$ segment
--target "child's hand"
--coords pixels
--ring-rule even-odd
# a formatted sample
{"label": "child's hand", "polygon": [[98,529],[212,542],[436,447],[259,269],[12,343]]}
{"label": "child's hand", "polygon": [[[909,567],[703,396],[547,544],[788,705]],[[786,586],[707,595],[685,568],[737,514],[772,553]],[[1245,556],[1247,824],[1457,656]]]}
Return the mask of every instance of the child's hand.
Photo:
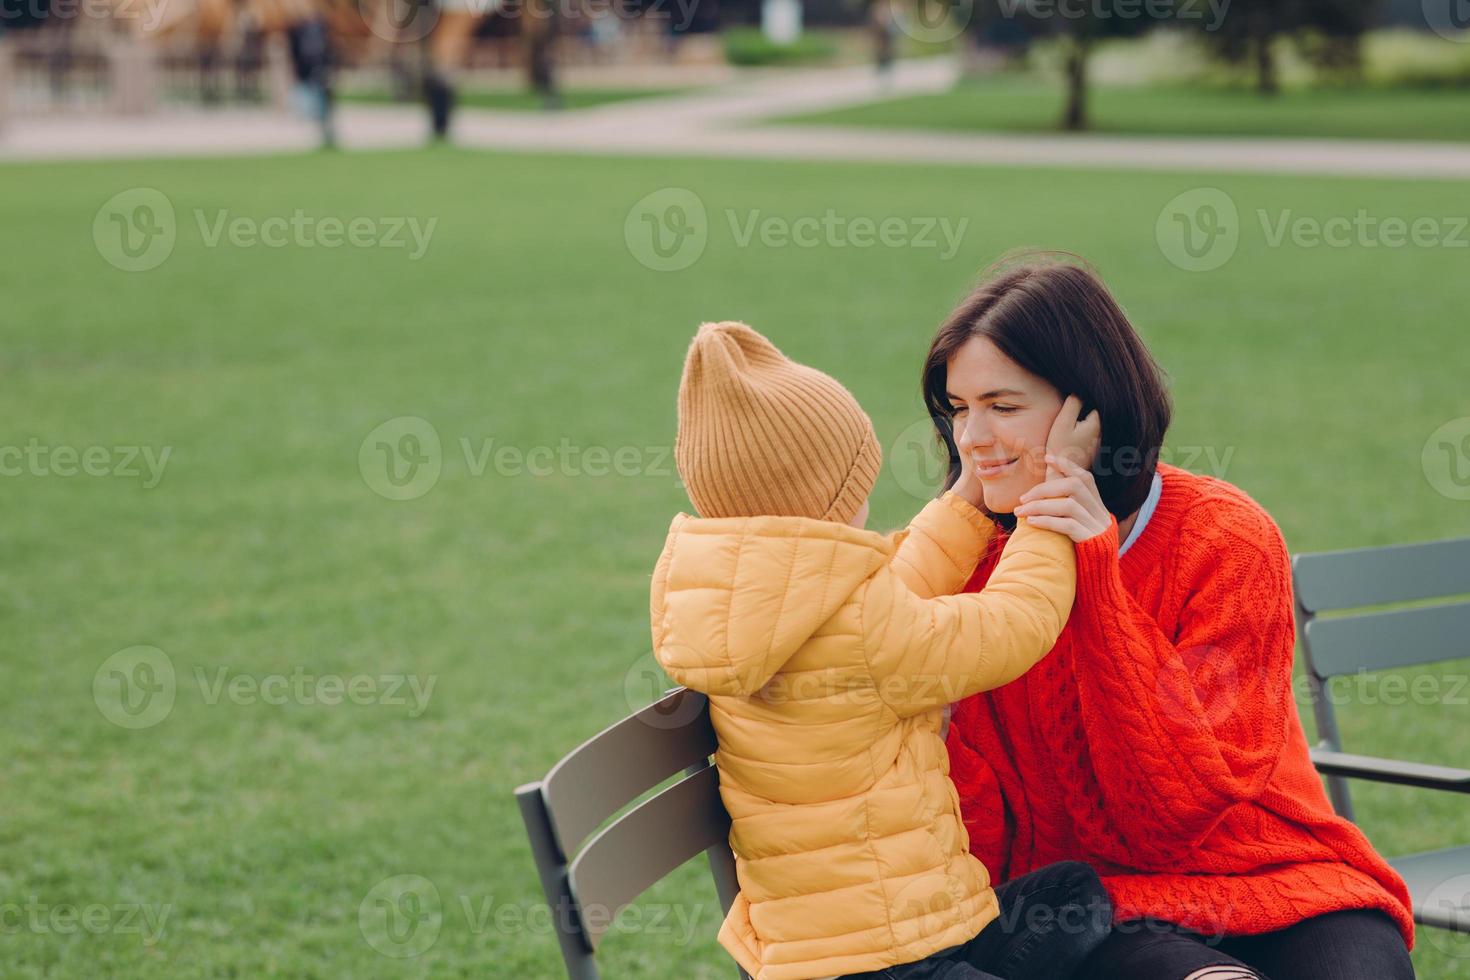
{"label": "child's hand", "polygon": [[985,509],[985,491],[980,484],[980,479],[975,474],[975,461],[960,455],[960,479],[954,480],[954,485],[950,488],[972,507],[979,511]]}
{"label": "child's hand", "polygon": [[[1070,394],[1065,400],[1049,431],[1046,446],[1047,455],[1065,459],[1084,469],[1090,469],[1100,443],[1100,417],[1095,409],[1084,418],[1080,418],[1082,406],[1081,398]],[[1062,470],[1049,463],[1046,473],[1046,480],[1053,480],[1062,476]]]}
{"label": "child's hand", "polygon": [[983,487],[975,473],[974,461],[968,454],[960,453],[961,475],[950,489],[976,509],[983,509]]}

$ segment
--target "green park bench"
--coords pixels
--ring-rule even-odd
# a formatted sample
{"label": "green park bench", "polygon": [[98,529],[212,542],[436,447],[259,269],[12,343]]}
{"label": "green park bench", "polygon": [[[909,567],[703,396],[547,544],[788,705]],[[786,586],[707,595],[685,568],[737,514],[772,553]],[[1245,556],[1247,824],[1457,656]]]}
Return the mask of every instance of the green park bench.
{"label": "green park bench", "polygon": [[[1319,615],[1382,605],[1443,599],[1470,593],[1470,538],[1436,542],[1296,555],[1293,559],[1296,618],[1320,742],[1312,750],[1313,762],[1326,779],[1335,811],[1348,819],[1355,819],[1347,779],[1354,778],[1448,792],[1470,793],[1470,770],[1344,753],[1329,683],[1332,678],[1435,663],[1470,656],[1470,601],[1444,602],[1405,609],[1364,611],[1326,617]],[[1390,862],[1405,880],[1413,898],[1415,920],[1423,925],[1470,933],[1470,844],[1391,858]]]}
{"label": "green park bench", "polygon": [[[680,687],[591,738],[559,761],[542,780],[521,786],[515,791],[570,980],[599,980],[594,955],[615,915],[652,885],[701,852],[707,855],[723,916],[737,895],[734,857],[727,842],[731,823],[719,795],[717,772],[709,760],[717,744],[706,696]],[[642,801],[599,830],[605,820],[669,778],[682,774],[682,778]],[[736,967],[740,980],[749,979]]]}
{"label": "green park bench", "polygon": [[[719,796],[717,773],[709,760],[717,744],[705,696],[680,687],[594,736],[559,761],[542,780],[518,787],[515,792],[570,980],[599,980],[594,956],[615,916],[649,887],[703,851],[707,857],[723,913],[737,893],[734,860],[728,845],[729,820]],[[1327,685],[1332,677],[1432,663],[1470,655],[1470,602],[1322,617],[1320,613],[1470,594],[1470,539],[1434,543],[1298,555],[1293,558],[1297,620],[1320,739],[1311,756],[1326,779],[1335,810],[1352,820],[1348,777],[1470,794],[1470,770],[1344,753]],[[1424,925],[1470,933],[1470,845],[1395,857],[1391,862],[1410,886],[1416,921]],[[602,827],[603,822],[675,775],[681,777]],[[1444,891],[1458,879],[1468,887]]]}

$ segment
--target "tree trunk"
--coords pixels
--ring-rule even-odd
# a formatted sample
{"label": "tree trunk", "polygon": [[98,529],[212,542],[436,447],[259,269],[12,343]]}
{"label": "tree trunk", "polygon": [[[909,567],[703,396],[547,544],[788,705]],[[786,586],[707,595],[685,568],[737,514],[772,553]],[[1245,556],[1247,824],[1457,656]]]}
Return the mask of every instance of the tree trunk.
{"label": "tree trunk", "polygon": [[1273,96],[1280,92],[1272,46],[1273,37],[1268,32],[1255,37],[1255,61],[1257,93],[1262,96]]}
{"label": "tree trunk", "polygon": [[1088,128],[1087,105],[1087,71],[1088,45],[1085,39],[1074,35],[1069,39],[1065,66],[1066,88],[1066,103],[1062,124],[1063,129],[1069,131],[1081,131]]}

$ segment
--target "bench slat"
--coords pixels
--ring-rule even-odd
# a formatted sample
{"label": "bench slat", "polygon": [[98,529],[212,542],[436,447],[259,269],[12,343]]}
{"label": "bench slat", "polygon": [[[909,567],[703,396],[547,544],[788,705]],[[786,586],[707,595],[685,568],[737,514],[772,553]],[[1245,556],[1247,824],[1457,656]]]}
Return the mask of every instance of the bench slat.
{"label": "bench slat", "polygon": [[1309,620],[1304,627],[1311,667],[1319,678],[1425,664],[1470,656],[1470,601],[1411,609]]}
{"label": "bench slat", "polygon": [[563,855],[570,857],[593,830],[618,810],[664,780],[707,761],[716,748],[716,737],[708,716],[708,701],[704,694],[680,688],[614,724],[576,748],[554,766],[542,783],[552,826]]}
{"label": "bench slat", "polygon": [[728,847],[730,821],[719,796],[717,771],[710,765],[640,804],[597,834],[571,864],[569,873],[572,890],[582,914],[586,935],[595,949],[617,913],[651,886],[687,861],[712,847]]}
{"label": "bench slat", "polygon": [[1292,562],[1297,599],[1303,609],[1311,613],[1454,596],[1470,592],[1470,538],[1297,555]]}

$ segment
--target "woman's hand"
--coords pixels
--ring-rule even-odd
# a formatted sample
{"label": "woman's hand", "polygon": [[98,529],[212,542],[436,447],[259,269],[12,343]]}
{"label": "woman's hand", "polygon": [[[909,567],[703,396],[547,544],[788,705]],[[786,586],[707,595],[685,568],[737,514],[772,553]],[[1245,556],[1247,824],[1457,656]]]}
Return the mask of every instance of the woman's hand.
{"label": "woman's hand", "polygon": [[1061,476],[1047,480],[1024,492],[1014,512],[1018,517],[1025,517],[1032,526],[1061,533],[1079,543],[1106,532],[1114,519],[1103,503],[1090,470],[1064,457],[1049,454],[1046,458],[1049,473],[1054,466]]}

